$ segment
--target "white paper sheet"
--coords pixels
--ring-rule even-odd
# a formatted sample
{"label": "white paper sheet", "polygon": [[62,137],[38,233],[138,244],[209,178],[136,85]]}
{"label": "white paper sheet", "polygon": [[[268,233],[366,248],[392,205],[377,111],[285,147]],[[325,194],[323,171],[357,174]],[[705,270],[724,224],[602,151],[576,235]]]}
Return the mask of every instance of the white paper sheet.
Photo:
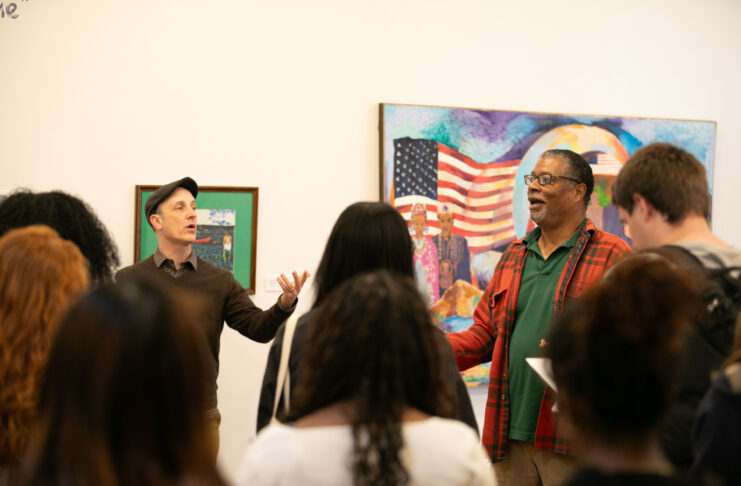
{"label": "white paper sheet", "polygon": [[558,391],[553,377],[550,358],[542,358],[532,357],[530,358],[526,358],[526,361],[546,383],[550,387],[555,391]]}
{"label": "white paper sheet", "polygon": [[[557,388],[553,376],[551,364],[551,360],[547,358],[542,358],[532,357],[525,359],[529,366],[531,366],[541,379],[550,387],[557,392]],[[552,412],[558,412],[558,403],[555,402],[552,408]]]}

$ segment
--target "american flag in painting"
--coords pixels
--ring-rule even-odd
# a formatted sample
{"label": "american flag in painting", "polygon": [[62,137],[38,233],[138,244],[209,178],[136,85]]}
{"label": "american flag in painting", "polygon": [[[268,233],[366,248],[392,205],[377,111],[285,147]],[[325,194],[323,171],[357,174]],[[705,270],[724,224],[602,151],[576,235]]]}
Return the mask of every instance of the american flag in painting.
{"label": "american flag in painting", "polygon": [[592,166],[592,171],[595,176],[601,175],[616,176],[622,167],[622,163],[620,161],[610,154],[599,152],[596,157],[596,162],[585,156]]}
{"label": "american flag in painting", "polygon": [[[439,229],[436,212],[442,203],[455,207],[454,233],[465,237],[471,254],[471,266],[479,292],[491,279],[498,258],[497,254],[486,250],[501,250],[516,238],[525,236],[534,226],[530,218],[523,176],[531,172],[544,151],[555,148],[572,150],[582,155],[591,165],[595,178],[595,191],[586,214],[601,228],[623,237],[624,231],[617,210],[611,203],[611,189],[613,180],[629,156],[646,144],[657,141],[675,144],[689,151],[704,164],[709,174],[713,173],[716,122],[541,113],[387,104],[381,104],[381,199],[395,206],[409,222],[412,208],[417,203],[426,204],[427,227],[425,234],[435,242]],[[447,331],[463,331],[473,323],[472,310],[477,305],[476,292],[451,292],[438,308],[441,327]],[[469,386],[488,384],[488,370],[475,366],[463,378]]]}
{"label": "american flag in painting", "polygon": [[454,232],[467,238],[470,251],[474,253],[502,247],[515,239],[515,230],[512,215],[512,203],[514,180],[520,160],[486,163],[480,163],[439,142],[421,139],[399,138],[394,141],[393,206],[409,221],[412,205],[416,203],[427,203],[428,233],[433,234],[438,231],[437,210],[439,205],[446,204],[457,207]]}

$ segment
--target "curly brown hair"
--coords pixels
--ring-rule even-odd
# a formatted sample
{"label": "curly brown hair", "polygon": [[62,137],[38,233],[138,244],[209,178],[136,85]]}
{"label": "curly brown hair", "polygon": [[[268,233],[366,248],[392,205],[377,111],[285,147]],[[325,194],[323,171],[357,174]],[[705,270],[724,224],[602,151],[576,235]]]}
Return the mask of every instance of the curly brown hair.
{"label": "curly brown hair", "polygon": [[46,225],[52,228],[64,239],[73,242],[79,249],[88,261],[92,284],[101,284],[112,281],[114,272],[120,264],[117,247],[107,229],[89,205],[77,197],[61,191],[55,191],[34,193],[26,189],[18,189],[0,200],[0,237],[11,229],[34,225]]}
{"label": "curly brown hair", "polygon": [[40,224],[9,231],[0,240],[0,384],[0,464],[13,465],[18,463],[25,448],[35,414],[39,384],[46,365],[50,348],[60,320],[72,301],[88,286],[89,279],[86,261],[79,249],[71,242],[64,240],[51,228]]}
{"label": "curly brown hair", "polygon": [[383,269],[351,278],[340,285],[324,299],[316,318],[318,325],[312,327],[302,363],[302,372],[287,420],[294,421],[330,405],[347,401],[352,404],[351,423],[354,444],[352,462],[354,484],[367,486],[408,484],[411,479],[401,457],[403,444],[402,417],[405,408],[413,408],[430,415],[453,418],[457,405],[456,398],[445,385],[443,356],[436,337],[437,330],[412,278]]}

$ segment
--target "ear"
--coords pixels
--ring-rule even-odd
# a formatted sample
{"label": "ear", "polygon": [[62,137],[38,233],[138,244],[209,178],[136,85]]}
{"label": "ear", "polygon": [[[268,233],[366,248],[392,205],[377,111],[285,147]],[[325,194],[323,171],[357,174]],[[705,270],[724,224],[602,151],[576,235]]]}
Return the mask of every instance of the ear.
{"label": "ear", "polygon": [[644,221],[648,221],[655,217],[659,213],[655,208],[647,199],[640,195],[634,192],[633,197],[634,202],[633,213],[639,215]]}
{"label": "ear", "polygon": [[154,230],[157,231],[162,229],[162,219],[160,215],[156,213],[155,213],[151,215],[150,216],[149,221]]}
{"label": "ear", "polygon": [[586,194],[586,185],[582,183],[580,184],[576,184],[575,190],[576,194],[578,196],[578,200],[581,204],[583,202],[585,194]]}

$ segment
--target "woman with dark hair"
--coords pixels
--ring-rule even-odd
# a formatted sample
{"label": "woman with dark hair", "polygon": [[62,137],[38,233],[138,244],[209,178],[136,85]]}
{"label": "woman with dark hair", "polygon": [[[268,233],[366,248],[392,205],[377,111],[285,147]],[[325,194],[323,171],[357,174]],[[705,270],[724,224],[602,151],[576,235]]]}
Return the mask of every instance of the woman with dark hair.
{"label": "woman with dark hair", "polygon": [[141,485],[221,485],[205,430],[207,353],[205,338],[192,319],[191,296],[183,296],[149,281],[132,278],[120,284],[99,287],[82,298],[63,319],[52,350],[40,397],[39,424],[29,445],[28,460],[23,468],[20,485]]}
{"label": "woman with dark hair", "polygon": [[87,288],[89,278],[85,259],[75,245],[60,238],[56,232],[47,226],[34,225],[9,231],[0,240],[0,384],[0,486],[10,484],[24,455],[31,428],[36,416],[38,388],[46,365],[50,348],[61,318],[73,300]]}
{"label": "woman with dark hair", "polygon": [[239,485],[297,484],[306,485],[493,485],[494,481],[491,465],[473,429],[452,418],[456,399],[446,385],[444,356],[427,308],[412,278],[380,270],[373,273],[359,275],[343,283],[323,300],[314,317],[318,324],[311,327],[306,345],[305,366],[287,418],[290,425],[275,423],[265,429],[246,453],[238,480]]}
{"label": "woman with dark hair", "polygon": [[114,273],[119,264],[118,250],[105,227],[92,210],[85,202],[69,194],[59,191],[36,193],[20,189],[0,200],[0,237],[10,229],[36,224],[44,224],[56,230],[61,237],[72,242],[77,246],[88,261],[92,282],[98,284],[111,281]]}
{"label": "woman with dark hair", "polygon": [[404,219],[393,207],[385,203],[375,202],[357,202],[347,207],[339,216],[330,234],[314,278],[316,293],[313,309],[318,307],[329,293],[346,280],[361,273],[383,268],[408,276],[413,276],[412,244]]}
{"label": "woman with dark hair", "polygon": [[693,431],[694,456],[693,472],[708,472],[716,475],[724,480],[727,486],[738,485],[741,480],[741,314],[737,320],[732,351],[723,368],[714,378],[710,388],[700,404]]}
{"label": "woman with dark hair", "polygon": [[[407,277],[414,279],[412,242],[407,226],[402,216],[390,205],[378,202],[358,202],[347,207],[340,215],[331,232],[314,278],[315,291],[316,295],[312,310],[299,319],[291,345],[288,367],[290,371],[290,386],[295,389],[300,373],[300,364],[309,330],[314,326],[315,309],[324,302],[329,294],[343,282],[358,274],[379,269],[387,269]],[[285,329],[283,325],[278,331],[269,353],[258,407],[257,428],[258,432],[270,422],[274,405],[277,377]],[[444,355],[445,368],[447,375],[446,386],[456,390],[458,399],[457,417],[478,430],[468,393],[459,375],[451,348],[440,331],[437,336]],[[281,397],[280,410],[284,409]]]}
{"label": "woman with dark hair", "polygon": [[659,443],[659,425],[675,390],[683,333],[688,327],[698,301],[693,285],[671,262],[652,253],[626,258],[610,270],[601,282],[588,291],[558,318],[549,336],[548,352],[558,393],[559,422],[568,432],[570,446],[583,465],[563,486],[591,485],[680,485],[703,484],[676,476]]}

